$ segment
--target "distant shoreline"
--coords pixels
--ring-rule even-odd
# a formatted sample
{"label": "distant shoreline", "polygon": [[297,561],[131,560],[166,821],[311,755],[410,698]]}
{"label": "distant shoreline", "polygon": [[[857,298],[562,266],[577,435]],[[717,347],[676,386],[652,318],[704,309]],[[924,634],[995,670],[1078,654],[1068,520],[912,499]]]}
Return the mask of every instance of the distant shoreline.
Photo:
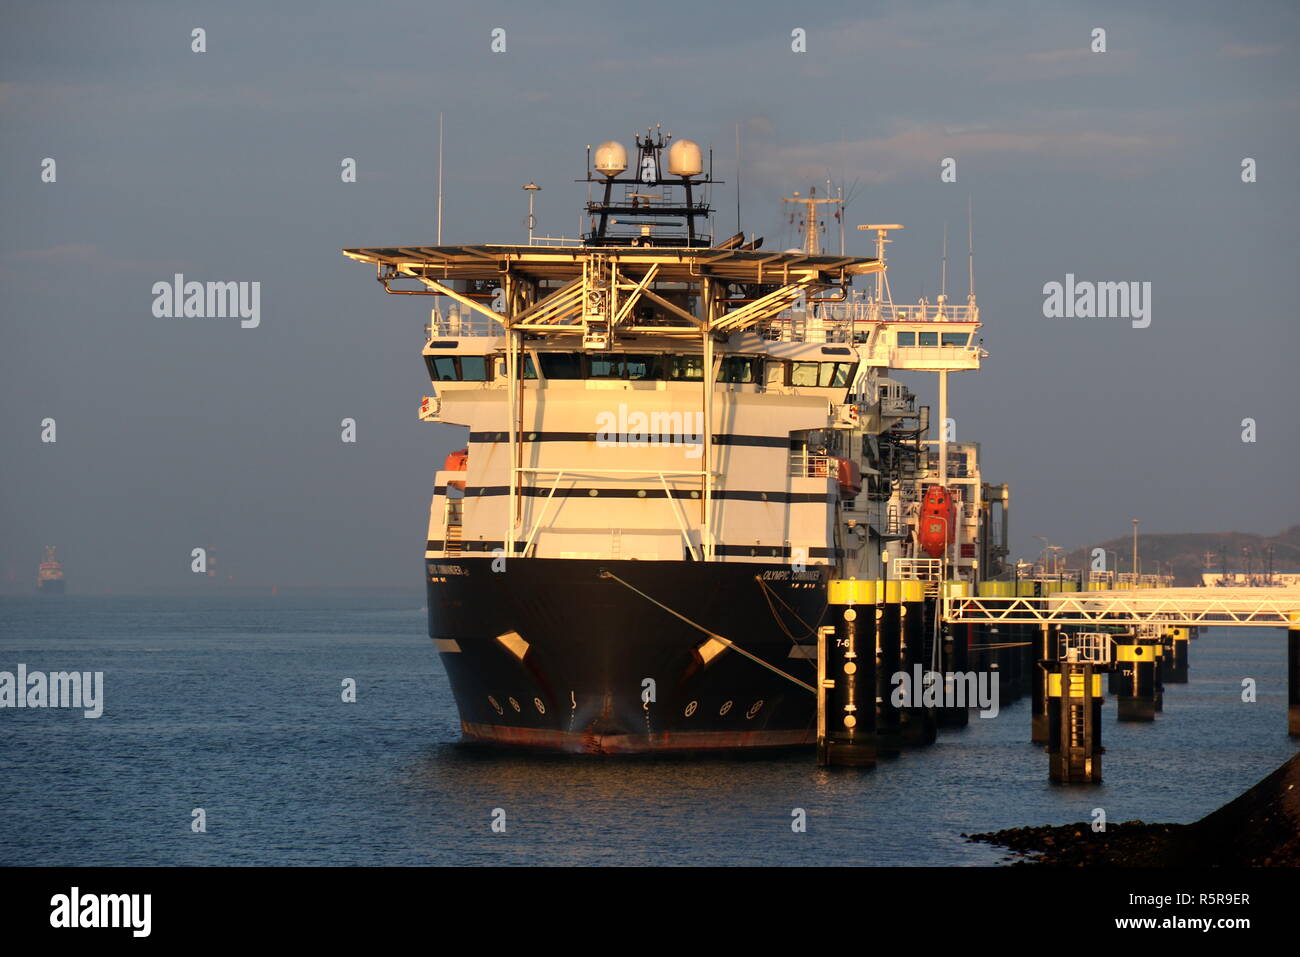
{"label": "distant shoreline", "polygon": [[418,585],[322,585],[280,586],[264,585],[217,585],[208,587],[160,586],[149,588],[95,591],[79,591],[71,587],[64,595],[49,596],[40,594],[33,588],[28,590],[0,591],[0,598],[39,598],[43,601],[55,602],[60,598],[163,597],[285,597],[317,595],[352,596],[407,595],[423,599],[425,594],[423,587]]}

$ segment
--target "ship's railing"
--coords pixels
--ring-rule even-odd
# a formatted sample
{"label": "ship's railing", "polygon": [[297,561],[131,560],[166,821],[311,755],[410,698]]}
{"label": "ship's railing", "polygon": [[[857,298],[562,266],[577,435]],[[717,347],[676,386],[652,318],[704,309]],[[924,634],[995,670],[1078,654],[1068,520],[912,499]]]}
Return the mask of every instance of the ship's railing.
{"label": "ship's railing", "polygon": [[1040,587],[1040,591],[1047,592],[1065,591],[1067,585],[1077,588],[1079,580],[1079,572],[1068,569],[1059,569],[1052,571],[1035,565],[1031,573],[1018,576],[1017,581],[1024,583],[1037,583]]}
{"label": "ship's railing", "polygon": [[[904,322],[978,322],[979,307],[964,305],[939,305],[921,304],[898,306],[891,303],[849,302],[817,304],[815,313],[802,308],[788,310],[757,326],[755,331],[769,341],[817,343],[842,343],[868,347],[870,358],[887,359],[893,344],[872,332],[881,323]],[[445,317],[434,310],[425,331],[431,337],[471,337],[500,335],[502,328],[501,323],[454,303]],[[564,237],[532,237],[532,245],[582,246],[586,240]],[[949,350],[971,351],[975,346],[917,346],[928,351]]]}
{"label": "ship's railing", "polygon": [[996,623],[1006,621],[1094,626],[1134,625],[1146,622],[1216,626],[1287,627],[1300,601],[1300,590],[1269,590],[1267,595],[1226,594],[1224,590],[1199,588],[1175,588],[1141,593],[1129,590],[1111,592],[1097,591],[1058,595],[1050,598],[946,596],[942,613],[945,620],[958,623]]}
{"label": "ship's railing", "polygon": [[895,578],[936,582],[943,579],[943,560],[928,558],[900,558],[893,559],[893,572]]}
{"label": "ship's railing", "polygon": [[794,452],[790,458],[790,476],[805,478],[829,478],[838,476],[838,461],[835,457],[824,455],[811,455],[805,452]]}
{"label": "ship's railing", "polygon": [[439,315],[435,309],[431,314],[430,321],[426,326],[425,331],[427,339],[441,338],[498,336],[502,333],[503,325],[475,311],[453,309],[445,316]]}
{"label": "ship's railing", "polygon": [[[979,321],[979,307],[972,305],[936,304],[922,303],[902,305],[864,300],[845,302],[817,303],[812,311],[801,304],[757,326],[756,331],[767,340],[794,342],[850,343],[869,346],[869,358],[886,361],[895,345],[885,337],[872,333],[886,323],[970,323]],[[927,354],[940,354],[943,349],[952,352],[972,352],[978,348],[967,343],[963,345],[943,344],[906,347],[926,350]]]}
{"label": "ship's railing", "polygon": [[1143,588],[1161,588],[1172,587],[1174,581],[1173,576],[1163,575],[1150,575],[1144,574],[1122,573],[1117,576],[1117,587],[1122,589]]}
{"label": "ship's railing", "polygon": [[847,323],[912,322],[979,322],[979,307],[974,305],[934,304],[922,303],[901,305],[869,301],[821,304],[819,308],[822,318],[828,321]]}
{"label": "ship's railing", "polygon": [[1062,632],[1059,658],[1063,661],[1106,664],[1112,661],[1112,636],[1107,633],[1080,632],[1074,633]]}
{"label": "ship's railing", "polygon": [[757,326],[756,330],[761,337],[769,341],[812,343],[852,343],[860,345],[869,343],[871,328],[865,324],[856,326],[851,322],[810,315],[793,311],[780,314]]}

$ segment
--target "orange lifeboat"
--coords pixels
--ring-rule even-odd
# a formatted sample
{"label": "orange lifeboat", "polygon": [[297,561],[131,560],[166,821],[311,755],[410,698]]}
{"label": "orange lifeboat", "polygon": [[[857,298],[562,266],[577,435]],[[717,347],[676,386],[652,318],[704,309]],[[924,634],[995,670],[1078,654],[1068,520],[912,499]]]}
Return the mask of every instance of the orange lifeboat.
{"label": "orange lifeboat", "polygon": [[835,460],[837,464],[837,480],[841,496],[847,497],[856,497],[861,491],[862,487],[861,470],[857,463],[851,460],[837,457]]}
{"label": "orange lifeboat", "polygon": [[[444,471],[452,471],[467,472],[468,449],[461,449],[448,454],[444,463]],[[453,480],[446,483],[451,487],[464,491],[466,484],[464,480]]]}
{"label": "orange lifeboat", "polygon": [[919,516],[918,527],[918,541],[922,550],[931,558],[940,558],[944,556],[948,547],[955,541],[955,507],[951,493],[944,486],[932,485],[926,489]]}

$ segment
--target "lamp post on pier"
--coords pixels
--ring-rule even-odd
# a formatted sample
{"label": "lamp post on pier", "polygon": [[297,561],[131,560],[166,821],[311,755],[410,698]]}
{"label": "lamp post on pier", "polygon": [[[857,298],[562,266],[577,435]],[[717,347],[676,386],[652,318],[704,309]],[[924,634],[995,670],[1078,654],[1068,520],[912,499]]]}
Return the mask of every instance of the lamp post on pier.
{"label": "lamp post on pier", "polygon": [[1132,519],[1133,531],[1132,560],[1132,570],[1134,575],[1135,587],[1139,572],[1138,557],[1138,531],[1139,519]]}

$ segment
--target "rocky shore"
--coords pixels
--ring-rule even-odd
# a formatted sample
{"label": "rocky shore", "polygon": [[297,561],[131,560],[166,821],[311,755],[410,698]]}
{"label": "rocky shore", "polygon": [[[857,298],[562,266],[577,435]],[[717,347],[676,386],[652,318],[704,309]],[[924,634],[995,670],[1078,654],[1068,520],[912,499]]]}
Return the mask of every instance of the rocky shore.
{"label": "rocky shore", "polygon": [[1239,797],[1193,824],[1147,824],[1140,820],[1108,825],[1104,832],[1094,832],[1088,823],[1060,826],[1014,828],[996,832],[961,836],[970,840],[1002,846],[1012,852],[1006,862],[1023,865],[1137,867],[1300,867],[1300,753]]}

